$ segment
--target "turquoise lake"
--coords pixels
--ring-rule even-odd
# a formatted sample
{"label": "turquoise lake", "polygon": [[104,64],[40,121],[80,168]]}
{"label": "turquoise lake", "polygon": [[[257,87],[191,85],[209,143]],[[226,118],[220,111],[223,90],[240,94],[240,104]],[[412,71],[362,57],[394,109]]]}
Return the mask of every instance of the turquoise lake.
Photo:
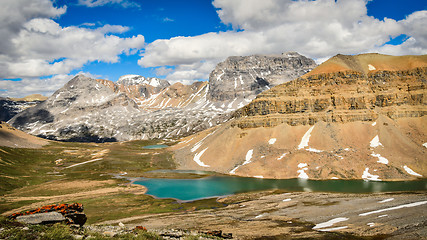
{"label": "turquoise lake", "polygon": [[282,180],[250,178],[228,176],[208,177],[196,179],[143,179],[133,182],[139,184],[148,188],[147,194],[152,195],[158,198],[172,198],[184,201],[190,201],[199,199],[231,195],[237,193],[274,189],[279,189],[287,191],[302,191],[325,192],[358,193],[386,192],[405,191],[423,191],[427,190],[427,180],[390,182],[379,182],[359,180],[326,180],[286,179]]}
{"label": "turquoise lake", "polygon": [[150,145],[142,147],[145,149],[160,149],[169,147],[168,145],[164,145],[160,144],[158,145]]}

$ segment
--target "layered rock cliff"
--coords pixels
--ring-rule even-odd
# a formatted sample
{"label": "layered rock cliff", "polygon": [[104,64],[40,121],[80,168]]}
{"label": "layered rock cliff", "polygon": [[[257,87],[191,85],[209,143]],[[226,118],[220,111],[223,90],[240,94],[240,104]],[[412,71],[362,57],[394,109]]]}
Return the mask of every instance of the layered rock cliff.
{"label": "layered rock cliff", "polygon": [[343,72],[325,73],[303,77],[296,80],[260,94],[252,103],[237,111],[234,116],[240,117],[248,116],[235,124],[242,128],[268,126],[276,126],[282,123],[286,123],[290,125],[312,125],[318,121],[344,123],[358,121],[372,121],[380,115],[384,115],[393,119],[405,117],[421,117],[427,113],[425,106],[426,96],[425,80],[427,76],[427,66],[408,70],[394,71],[380,70],[372,71],[366,74],[360,72],[347,70]]}
{"label": "layered rock cliff", "polygon": [[350,179],[383,180],[411,179],[427,176],[427,150],[427,109],[426,102],[427,56],[405,56],[397,57],[375,54],[366,54],[355,56],[338,55],[296,80],[282,84],[262,93],[248,105],[234,112],[235,119],[223,125],[183,140],[175,152],[182,168],[215,171],[243,176],[271,178]]}

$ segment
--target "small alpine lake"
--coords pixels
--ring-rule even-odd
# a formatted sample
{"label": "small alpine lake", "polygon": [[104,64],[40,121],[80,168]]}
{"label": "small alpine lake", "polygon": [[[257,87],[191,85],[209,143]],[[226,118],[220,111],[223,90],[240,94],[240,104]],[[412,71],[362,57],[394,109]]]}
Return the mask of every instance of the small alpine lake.
{"label": "small alpine lake", "polygon": [[159,198],[172,198],[184,201],[190,201],[207,198],[223,196],[246,192],[276,189],[287,191],[340,192],[341,193],[362,193],[385,192],[410,191],[423,191],[427,190],[427,180],[425,179],[414,181],[392,181],[388,182],[384,181],[345,180],[318,180],[296,179],[268,179],[250,178],[231,176],[211,176],[195,179],[163,179],[145,178],[139,179],[133,183],[145,186],[149,190],[145,193]]}
{"label": "small alpine lake", "polygon": [[169,147],[168,145],[160,144],[156,145],[148,145],[141,148],[145,149],[160,149]]}

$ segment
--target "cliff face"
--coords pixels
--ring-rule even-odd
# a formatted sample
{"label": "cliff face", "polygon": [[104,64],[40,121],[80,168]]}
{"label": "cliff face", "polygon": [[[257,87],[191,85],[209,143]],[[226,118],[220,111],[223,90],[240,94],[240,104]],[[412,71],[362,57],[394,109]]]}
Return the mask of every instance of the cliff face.
{"label": "cliff face", "polygon": [[260,94],[253,102],[234,113],[236,117],[247,117],[235,123],[242,128],[276,126],[282,123],[286,123],[290,125],[312,125],[318,121],[344,123],[358,121],[371,121],[375,119],[381,114],[393,119],[405,117],[420,117],[426,114],[426,89],[427,67],[401,71],[373,71],[366,74],[354,71],[337,72],[306,76],[284,84]]}
{"label": "cliff face", "polygon": [[314,61],[295,52],[290,52],[279,55],[255,55],[243,57],[235,56],[227,58],[224,62],[219,63],[209,76],[209,86],[210,90],[207,98],[212,101],[222,101],[245,98],[252,99],[258,94],[277,85],[294,79],[308,72],[317,66]]}
{"label": "cliff face", "polygon": [[272,178],[349,179],[384,180],[413,179],[427,176],[427,116],[426,85],[427,73],[427,56],[407,56],[397,57],[374,54],[366,54],[355,56],[338,55],[301,77],[277,86],[260,94],[251,103],[235,112],[233,121],[184,140],[175,148],[176,158],[184,169],[200,169],[242,176]]}

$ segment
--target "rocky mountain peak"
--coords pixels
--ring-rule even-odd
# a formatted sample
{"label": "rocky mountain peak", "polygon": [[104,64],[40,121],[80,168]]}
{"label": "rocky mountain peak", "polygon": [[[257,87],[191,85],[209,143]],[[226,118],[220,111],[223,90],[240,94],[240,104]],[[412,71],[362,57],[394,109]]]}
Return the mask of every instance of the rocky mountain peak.
{"label": "rocky mountain peak", "polygon": [[315,66],[315,62],[296,53],[288,53],[280,55],[257,55],[246,57],[231,57],[218,65],[211,75],[210,82],[196,82],[190,85],[184,85],[180,83],[170,85],[167,81],[155,78],[148,78],[137,75],[124,75],[115,83],[109,80],[93,79],[80,75],[76,76],[62,88],[55,92],[47,101],[31,110],[23,112],[11,120],[11,125],[35,135],[60,140],[89,141],[105,141],[116,140],[120,141],[138,139],[165,138],[174,138],[188,135],[215,126],[228,120],[231,112],[246,105],[259,93],[270,87],[289,80],[305,73]]}
{"label": "rocky mountain peak", "polygon": [[105,104],[111,101],[117,101],[113,99],[122,98],[130,104],[136,104],[131,99],[127,98],[125,94],[117,91],[107,84],[110,81],[104,80],[100,82],[95,79],[90,78],[83,75],[77,75],[67,83],[64,86],[64,87],[58,90],[50,97],[44,103],[52,107],[60,107],[58,106],[67,107],[72,105],[75,106],[79,106],[82,108],[86,108],[92,106],[97,106]]}
{"label": "rocky mountain peak", "polygon": [[279,55],[254,55],[242,57],[243,56],[233,56],[218,64],[216,68],[211,73],[209,77],[209,92],[208,99],[214,101],[220,101],[231,100],[240,98],[251,99],[258,94],[278,84],[289,81],[306,73],[318,65],[313,60],[305,57],[295,52],[290,52]]}
{"label": "rocky mountain peak", "polygon": [[153,78],[145,77],[138,75],[134,75],[128,74],[130,75],[125,75],[120,77],[118,81],[115,83],[126,86],[135,85],[139,85],[144,84],[152,86],[156,88],[164,88],[170,85],[168,81],[157,78]]}

